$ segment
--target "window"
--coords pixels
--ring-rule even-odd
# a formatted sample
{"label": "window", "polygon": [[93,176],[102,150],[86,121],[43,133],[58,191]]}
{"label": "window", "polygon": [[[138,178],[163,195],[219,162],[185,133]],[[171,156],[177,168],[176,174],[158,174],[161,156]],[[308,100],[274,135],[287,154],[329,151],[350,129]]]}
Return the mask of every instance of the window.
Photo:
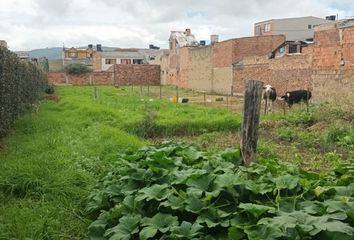
{"label": "window", "polygon": [[299,45],[291,44],[289,46],[289,54],[293,53],[297,53],[297,46]]}
{"label": "window", "polygon": [[105,59],[105,64],[112,64],[110,65],[115,64],[116,64],[116,59]]}
{"label": "window", "polygon": [[69,57],[72,58],[76,58],[77,56],[76,52],[69,52]]}
{"label": "window", "polygon": [[308,27],[308,29],[312,29],[312,25],[309,24]]}
{"label": "window", "polygon": [[270,23],[266,24],[264,26],[264,32],[269,32],[270,30]]}
{"label": "window", "polygon": [[133,59],[133,64],[142,64],[142,60],[140,59]]}
{"label": "window", "polygon": [[131,59],[121,59],[121,64],[131,64]]}
{"label": "window", "polygon": [[261,25],[260,27],[259,25],[255,27],[255,35],[258,35],[256,36],[261,35]]}

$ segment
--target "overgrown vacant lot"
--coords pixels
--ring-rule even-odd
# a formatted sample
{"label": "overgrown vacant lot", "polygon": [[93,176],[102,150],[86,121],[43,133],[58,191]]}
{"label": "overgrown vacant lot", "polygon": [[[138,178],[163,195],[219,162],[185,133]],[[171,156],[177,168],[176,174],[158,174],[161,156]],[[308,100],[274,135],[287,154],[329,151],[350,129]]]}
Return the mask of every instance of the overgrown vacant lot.
{"label": "overgrown vacant lot", "polygon": [[[241,114],[221,109],[185,104],[175,104],[157,99],[139,95],[139,91],[132,92],[130,88],[97,87],[97,91],[92,87],[59,87],[56,93],[61,99],[57,102],[44,100],[31,112],[21,117],[8,137],[2,140],[0,147],[0,239],[87,239],[87,228],[98,216],[101,210],[110,210],[90,227],[91,236],[121,239],[131,236],[122,230],[131,228],[132,233],[141,224],[142,236],[137,231],[131,239],[146,238],[155,233],[151,239],[155,239],[165,231],[174,239],[190,239],[201,236],[220,236],[216,239],[234,239],[243,239],[246,235],[258,240],[256,232],[274,232],[267,239],[289,239],[276,227],[279,221],[308,217],[312,221],[320,220],[338,230],[340,239],[349,239],[353,224],[353,209],[337,206],[338,196],[343,197],[353,207],[352,167],[341,167],[339,171],[343,179],[333,173],[333,169],[345,163],[350,163],[354,157],[354,113],[352,108],[342,109],[328,105],[311,106],[308,114],[303,106],[298,106],[285,115],[280,111],[261,118],[258,160],[261,165],[250,169],[235,170],[231,164],[238,164],[239,159],[237,150],[228,150],[220,155],[218,152],[228,147],[238,148],[239,142],[239,133]],[[170,139],[199,145],[204,152],[186,145],[163,145],[158,148],[138,149],[150,143],[159,143]],[[165,198],[175,196],[169,192],[177,180],[180,196],[186,197],[179,202],[169,202]],[[312,229],[304,228],[305,234],[310,232],[319,239],[330,239],[318,225]],[[119,189],[110,186],[113,182],[130,188],[131,176],[135,182],[141,181],[138,189]],[[284,215],[290,203],[282,199],[300,199],[299,203],[291,202],[298,212],[294,215]],[[287,165],[275,165],[280,161],[287,161],[318,173],[311,174]],[[154,197],[158,199],[162,215],[155,215],[156,203]],[[154,172],[149,175],[138,175],[148,166]],[[157,224],[168,219],[173,229]],[[283,213],[283,219],[261,219]],[[300,222],[290,222],[288,235],[295,234],[290,228]],[[207,206],[212,204],[225,207],[222,211]],[[242,225],[236,217],[237,212],[242,213]],[[329,203],[336,210],[327,212]],[[97,180],[106,179],[95,187]],[[144,202],[144,214],[139,209]],[[274,228],[264,228],[266,222]],[[126,209],[130,203],[137,207]],[[128,149],[132,150],[129,155],[124,154]],[[167,194],[161,197],[159,190]],[[336,189],[334,185],[347,188]],[[329,173],[333,174],[327,178],[323,177]],[[181,226],[176,222],[178,215]],[[210,216],[203,211],[211,211]],[[118,179],[112,178],[113,172]],[[328,216],[334,212],[337,216]],[[173,179],[174,175],[182,178]],[[232,202],[233,208],[227,207]],[[318,218],[310,218],[315,214]],[[256,225],[259,219],[261,225]],[[308,198],[314,201],[309,203]]]}
{"label": "overgrown vacant lot", "polygon": [[107,173],[112,163],[117,160],[117,153],[129,149],[137,149],[151,141],[146,139],[152,137],[162,137],[180,135],[196,135],[207,132],[218,131],[236,132],[240,125],[240,116],[223,110],[186,105],[178,105],[163,101],[141,97],[137,94],[133,94],[127,90],[110,87],[102,87],[98,88],[96,100],[93,87],[62,87],[57,89],[57,95],[61,97],[60,102],[50,101],[42,101],[36,109],[20,118],[15,127],[8,137],[1,142],[0,159],[0,239],[23,239],[27,238],[38,239],[84,239],[87,232],[87,227],[91,221],[83,211],[87,203],[86,198],[97,180]]}

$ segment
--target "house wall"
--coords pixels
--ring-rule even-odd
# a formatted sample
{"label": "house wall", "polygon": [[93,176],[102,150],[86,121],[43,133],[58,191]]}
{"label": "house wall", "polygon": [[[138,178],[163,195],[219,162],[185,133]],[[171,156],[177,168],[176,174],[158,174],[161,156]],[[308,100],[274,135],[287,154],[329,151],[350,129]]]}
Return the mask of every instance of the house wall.
{"label": "house wall", "polygon": [[92,63],[93,61],[92,67],[93,65],[93,71],[96,71],[94,72],[98,71],[98,72],[102,70],[102,62],[101,58],[102,59],[100,55],[96,52],[93,55],[93,59]]}
{"label": "house wall", "polygon": [[189,78],[185,80],[189,81],[188,82],[187,87],[191,89],[195,89],[195,90],[211,92],[212,90],[212,61],[211,63],[212,57],[212,46],[205,46],[207,47],[191,48],[184,48],[189,50]]}
{"label": "house wall", "polygon": [[60,72],[49,72],[48,75],[48,82],[51,84],[62,84],[83,85],[112,85],[113,83],[113,73],[109,72],[94,72],[85,74],[77,75],[68,75],[64,73]]}
{"label": "house wall", "polygon": [[320,102],[327,101],[325,102],[348,103],[354,101],[354,32],[354,27],[342,28],[337,28],[335,24],[329,24],[329,25],[318,27],[315,33],[315,42],[313,52],[313,89],[314,100]]}
{"label": "house wall", "polygon": [[51,84],[61,84],[84,85],[128,85],[132,84],[139,85],[143,84],[160,85],[160,65],[126,64],[117,64],[109,70],[112,71],[93,72],[85,74],[77,75],[68,75],[62,72],[48,72],[48,82]]}
{"label": "house wall", "polygon": [[150,64],[160,65],[160,67],[161,73],[160,71],[161,80],[160,80],[162,85],[164,85],[168,84],[168,73],[169,69],[168,64],[169,50],[160,50],[158,54],[156,56],[154,60],[150,60],[149,63]]}
{"label": "house wall", "polygon": [[137,85],[160,85],[160,65],[139,64],[115,64],[114,67],[114,85],[130,85],[132,84]]}
{"label": "house wall", "polygon": [[[256,23],[254,27],[255,36],[264,35],[272,35],[283,34],[286,36],[286,40],[291,41],[303,40],[315,37],[314,36],[314,26],[322,24],[332,22],[328,20],[315,17],[300,17],[298,18],[293,18],[275,19],[267,21]],[[270,23],[270,32],[264,32],[264,25]],[[260,25],[262,30],[261,34],[256,34],[256,28]],[[308,25],[311,25],[311,29],[308,28]]]}
{"label": "house wall", "polygon": [[270,36],[265,36],[251,37],[236,39],[233,40],[233,48],[232,52],[233,54],[232,59],[232,63],[236,63],[242,60],[246,57],[251,56],[262,56],[270,53],[285,41],[285,35],[272,35]]}
{"label": "house wall", "polygon": [[287,91],[302,89],[312,89],[312,82],[311,55],[285,55],[285,56],[273,59],[268,59],[268,56],[258,57],[247,57],[240,63],[234,66],[233,71],[233,89],[235,93],[242,94],[245,88],[245,84],[246,80],[258,80],[262,81],[266,84],[269,84],[276,88],[278,95],[282,95]]}
{"label": "house wall", "polygon": [[49,71],[54,72],[59,72],[63,70],[63,60],[50,60],[48,61],[49,67]]}
{"label": "house wall", "polygon": [[232,84],[233,72],[232,64],[241,60],[245,57],[253,55],[261,55],[268,54],[285,41],[285,37],[281,35],[275,36],[267,36],[233,39],[221,42],[215,43],[211,45],[203,47],[186,47],[170,52],[169,63],[169,70],[168,84],[176,85],[180,87],[184,87],[202,91],[226,94],[226,93],[230,93]]}

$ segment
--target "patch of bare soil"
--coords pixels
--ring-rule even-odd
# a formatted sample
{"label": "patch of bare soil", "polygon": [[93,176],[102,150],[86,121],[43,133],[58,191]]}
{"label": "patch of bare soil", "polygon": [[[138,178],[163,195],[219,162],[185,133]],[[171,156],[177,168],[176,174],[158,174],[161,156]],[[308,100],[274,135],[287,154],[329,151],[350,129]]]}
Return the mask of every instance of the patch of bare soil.
{"label": "patch of bare soil", "polygon": [[56,102],[57,104],[61,99],[61,97],[60,96],[52,95],[46,95],[44,98],[47,100]]}

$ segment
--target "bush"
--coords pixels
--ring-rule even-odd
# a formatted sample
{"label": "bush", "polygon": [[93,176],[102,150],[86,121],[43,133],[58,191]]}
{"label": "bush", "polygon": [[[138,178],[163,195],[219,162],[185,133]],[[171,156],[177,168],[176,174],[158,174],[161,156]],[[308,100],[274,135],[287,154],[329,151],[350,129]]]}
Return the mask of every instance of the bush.
{"label": "bush", "polygon": [[50,94],[54,94],[55,90],[54,91],[54,86],[52,85],[47,85],[45,88],[45,93]]}
{"label": "bush", "polygon": [[47,79],[46,74],[35,65],[30,62],[23,62],[13,53],[6,48],[0,47],[0,137],[3,137],[11,127],[19,114],[24,110],[29,109],[40,97],[44,91],[44,87],[47,83]]}
{"label": "bush", "polygon": [[327,142],[332,143],[334,143],[341,146],[346,146],[353,147],[354,143],[354,132],[352,128],[344,127],[332,127],[328,132],[326,138]]}
{"label": "bush", "polygon": [[89,67],[83,64],[79,63],[71,63],[73,64],[66,65],[64,68],[64,72],[70,75],[78,75],[90,72],[93,70],[89,68]]}

